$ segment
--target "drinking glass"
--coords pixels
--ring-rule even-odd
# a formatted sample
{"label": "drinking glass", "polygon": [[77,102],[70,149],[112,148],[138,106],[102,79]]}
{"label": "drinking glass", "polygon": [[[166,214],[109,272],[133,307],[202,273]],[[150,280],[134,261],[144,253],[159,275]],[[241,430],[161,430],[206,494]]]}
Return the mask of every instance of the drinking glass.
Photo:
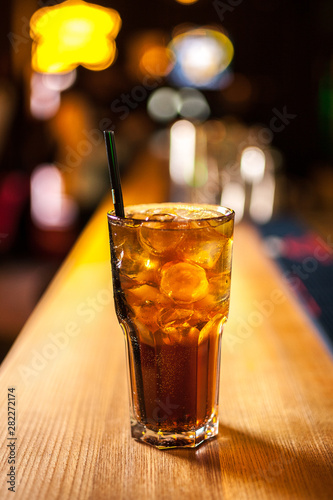
{"label": "drinking glass", "polygon": [[223,328],[228,316],[229,308],[234,212],[228,208],[212,205],[173,203],[130,206],[125,209],[125,218],[118,217],[111,211],[108,215],[114,298],[117,317],[124,333],[129,380],[131,429],[132,437],[159,448],[182,447],[193,447],[218,434],[218,413],[221,341]]}

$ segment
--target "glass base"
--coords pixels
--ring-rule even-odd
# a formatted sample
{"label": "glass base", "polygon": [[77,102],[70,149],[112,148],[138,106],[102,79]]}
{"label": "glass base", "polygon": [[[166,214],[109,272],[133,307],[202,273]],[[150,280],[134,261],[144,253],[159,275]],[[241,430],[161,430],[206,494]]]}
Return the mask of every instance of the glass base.
{"label": "glass base", "polygon": [[133,438],[160,449],[179,448],[183,448],[188,447],[192,448],[196,447],[205,441],[212,438],[218,434],[218,428],[219,422],[217,416],[214,416],[203,426],[198,429],[192,431],[176,432],[176,433],[160,431],[156,432],[149,429],[144,425],[132,419],[131,424],[131,434]]}

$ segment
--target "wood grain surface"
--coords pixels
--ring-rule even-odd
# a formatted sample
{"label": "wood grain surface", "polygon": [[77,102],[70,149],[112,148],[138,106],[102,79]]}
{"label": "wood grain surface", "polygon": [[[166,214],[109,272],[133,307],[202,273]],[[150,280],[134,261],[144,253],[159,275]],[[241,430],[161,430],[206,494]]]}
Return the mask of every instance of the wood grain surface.
{"label": "wood grain surface", "polygon": [[[112,299],[106,214],[105,205],[95,215],[42,299],[2,365],[1,372],[0,428],[1,434],[0,462],[1,468],[0,499],[28,500],[177,499],[187,500],[298,499],[330,499],[333,495],[332,462],[332,405],[333,379],[331,358],[316,331],[287,287],[279,271],[265,256],[260,239],[254,229],[245,225],[236,227],[230,318],[224,331],[220,399],[220,432],[218,437],[194,450],[158,450],[130,439],[128,397],[123,338],[115,317]],[[16,493],[8,491],[7,390],[10,386],[16,386]],[[125,200],[135,201],[134,184],[129,183]],[[155,200],[161,198],[164,193],[154,191]]]}

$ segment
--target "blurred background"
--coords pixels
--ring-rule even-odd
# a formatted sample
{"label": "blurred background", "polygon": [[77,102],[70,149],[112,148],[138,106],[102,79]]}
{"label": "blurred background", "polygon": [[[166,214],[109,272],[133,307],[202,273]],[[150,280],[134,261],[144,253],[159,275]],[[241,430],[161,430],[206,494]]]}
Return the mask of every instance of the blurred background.
{"label": "blurred background", "polygon": [[104,129],[115,129],[119,163],[124,183],[138,165],[152,164],[163,180],[166,200],[173,200],[221,203],[236,209],[238,222],[251,221],[260,228],[274,257],[286,258],[291,255],[281,253],[281,236],[269,224],[278,217],[300,221],[299,234],[308,253],[295,252],[302,259],[314,251],[314,235],[320,235],[327,252],[332,246],[333,184],[333,52],[332,33],[333,3],[329,0],[285,2],[281,0],[171,0],[126,2],[118,0],[102,0],[86,4],[80,1],[12,0],[1,5],[0,113],[0,356],[4,356],[50,281],[96,208],[110,192],[103,133]]}

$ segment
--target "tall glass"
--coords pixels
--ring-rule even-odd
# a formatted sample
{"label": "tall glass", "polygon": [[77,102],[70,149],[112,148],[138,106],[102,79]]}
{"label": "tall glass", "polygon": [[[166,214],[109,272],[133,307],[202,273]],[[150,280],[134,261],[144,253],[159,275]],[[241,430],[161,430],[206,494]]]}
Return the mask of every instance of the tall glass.
{"label": "tall glass", "polygon": [[221,341],[223,326],[228,317],[230,289],[234,212],[230,209],[213,205],[192,205],[177,203],[130,206],[125,209],[126,218],[119,218],[112,212],[108,213],[114,297],[117,317],[124,332],[129,376],[131,431],[133,437],[159,448],[182,447],[194,447],[218,433],[218,411]]}

